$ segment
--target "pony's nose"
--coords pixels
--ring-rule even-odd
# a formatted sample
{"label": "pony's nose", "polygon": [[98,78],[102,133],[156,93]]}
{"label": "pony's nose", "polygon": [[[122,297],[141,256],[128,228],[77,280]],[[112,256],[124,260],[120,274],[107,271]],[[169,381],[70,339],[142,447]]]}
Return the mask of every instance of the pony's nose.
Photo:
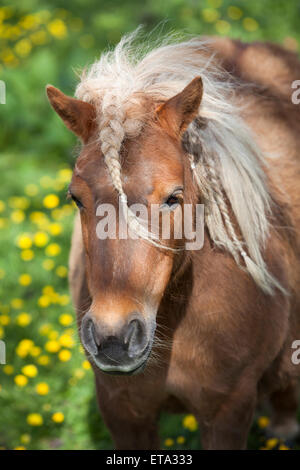
{"label": "pony's nose", "polygon": [[130,365],[131,362],[142,355],[147,345],[146,327],[142,318],[137,318],[137,314],[124,324],[116,332],[116,327],[112,335],[107,326],[94,319],[89,312],[82,320],[81,333],[82,342],[88,352],[98,360],[96,361],[105,367],[114,367]]}

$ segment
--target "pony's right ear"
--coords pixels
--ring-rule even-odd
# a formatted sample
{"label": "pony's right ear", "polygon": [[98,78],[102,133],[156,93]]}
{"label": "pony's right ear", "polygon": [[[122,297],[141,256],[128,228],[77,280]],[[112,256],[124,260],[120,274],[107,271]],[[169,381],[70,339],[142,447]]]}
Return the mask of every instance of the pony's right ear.
{"label": "pony's right ear", "polygon": [[56,88],[47,84],[46,91],[50,103],[53,108],[61,118],[67,127],[73,132],[85,143],[87,142],[92,133],[95,128],[96,124],[95,120],[96,116],[95,108],[90,104],[80,100],[75,99],[66,95]]}

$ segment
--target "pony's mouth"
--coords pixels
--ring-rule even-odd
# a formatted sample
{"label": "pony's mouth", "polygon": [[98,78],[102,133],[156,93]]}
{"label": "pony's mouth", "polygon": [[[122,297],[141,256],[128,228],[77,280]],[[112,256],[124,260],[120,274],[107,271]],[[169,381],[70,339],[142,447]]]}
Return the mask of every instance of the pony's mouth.
{"label": "pony's mouth", "polygon": [[149,343],[143,355],[143,359],[137,364],[139,365],[134,365],[131,369],[126,366],[119,365],[117,366],[104,366],[99,360],[96,355],[93,356],[93,360],[96,366],[104,373],[110,375],[127,376],[136,375],[144,370],[147,364],[152,348],[152,342]]}

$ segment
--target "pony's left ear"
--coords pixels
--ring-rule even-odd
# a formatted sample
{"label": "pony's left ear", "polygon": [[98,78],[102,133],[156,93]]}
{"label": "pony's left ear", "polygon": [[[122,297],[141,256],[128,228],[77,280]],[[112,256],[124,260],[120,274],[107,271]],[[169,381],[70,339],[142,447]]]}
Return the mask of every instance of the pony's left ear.
{"label": "pony's left ear", "polygon": [[157,116],[162,126],[170,133],[181,136],[187,128],[188,126],[195,118],[197,116],[203,93],[203,83],[201,77],[196,77],[179,93],[161,105],[157,110]]}
{"label": "pony's left ear", "polygon": [[46,92],[50,103],[53,108],[61,118],[67,127],[73,132],[85,143],[86,143],[91,135],[95,125],[96,113],[94,107],[90,104],[80,100],[75,99],[66,95],[58,89],[50,85],[47,85]]}

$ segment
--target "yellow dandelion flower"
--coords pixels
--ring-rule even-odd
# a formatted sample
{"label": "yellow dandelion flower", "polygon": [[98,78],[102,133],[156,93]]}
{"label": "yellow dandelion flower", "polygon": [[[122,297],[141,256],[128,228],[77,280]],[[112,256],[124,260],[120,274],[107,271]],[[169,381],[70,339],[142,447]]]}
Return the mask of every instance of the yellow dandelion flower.
{"label": "yellow dandelion flower", "polygon": [[50,331],[48,334],[48,338],[51,340],[55,340],[59,337],[59,333],[57,331],[53,330],[54,331]]}
{"label": "yellow dandelion flower", "polygon": [[58,206],[60,201],[59,202],[59,197],[55,194],[50,194],[46,196],[45,196],[43,200],[43,204],[46,208],[51,209],[53,209]]}
{"label": "yellow dandelion flower", "polygon": [[178,444],[179,444],[181,445],[185,443],[185,437],[183,436],[178,436],[176,440]]}
{"label": "yellow dandelion flower", "polygon": [[80,379],[84,377],[85,376],[85,372],[81,369],[76,369],[74,372],[74,376],[78,379]]}
{"label": "yellow dandelion flower", "polygon": [[66,37],[67,33],[67,29],[65,23],[60,19],[55,19],[48,24],[47,27],[49,31],[54,37],[58,39],[62,39]]}
{"label": "yellow dandelion flower", "polygon": [[60,361],[65,362],[69,361],[70,360],[72,355],[70,351],[65,349],[64,349],[60,351],[58,355]]}
{"label": "yellow dandelion flower", "polygon": [[73,319],[72,315],[66,313],[59,315],[59,323],[64,326],[68,326],[72,324],[73,323]]}
{"label": "yellow dandelion flower", "polygon": [[224,20],[218,20],[215,25],[215,28],[218,33],[223,35],[228,33],[230,31],[231,27],[230,23]]}
{"label": "yellow dandelion flower", "polygon": [[204,8],[202,11],[202,15],[205,22],[212,23],[218,20],[220,16],[220,14],[216,9],[210,8]]}
{"label": "yellow dandelion flower", "polygon": [[26,327],[27,326],[31,323],[32,319],[32,316],[29,314],[24,312],[18,315],[16,320],[18,325],[22,327]]}
{"label": "yellow dandelion flower", "polygon": [[29,217],[32,222],[38,225],[39,225],[47,220],[47,217],[43,212],[39,211],[35,211],[31,213]]}
{"label": "yellow dandelion flower", "polygon": [[70,180],[72,176],[72,170],[69,168],[64,168],[60,170],[59,169],[58,175],[59,179],[65,183],[68,183]]}
{"label": "yellow dandelion flower", "polygon": [[270,419],[269,418],[265,416],[260,416],[262,417],[259,417],[257,421],[259,428],[263,429],[269,426],[270,422]]}
{"label": "yellow dandelion flower", "polygon": [[25,450],[27,449],[23,446],[17,446],[13,449],[16,450]]}
{"label": "yellow dandelion flower", "polygon": [[30,235],[28,234],[23,234],[18,237],[16,242],[19,248],[23,249],[27,249],[31,248],[32,244],[32,240]]}
{"label": "yellow dandelion flower", "polygon": [[3,372],[8,375],[12,375],[14,371],[14,367],[11,365],[7,365],[9,364],[3,366]]}
{"label": "yellow dandelion flower", "polygon": [[44,324],[42,325],[41,325],[39,329],[39,333],[42,335],[47,335],[51,330],[51,325],[49,324]]}
{"label": "yellow dandelion flower", "polygon": [[31,442],[31,438],[30,434],[22,434],[20,437],[20,442],[21,440],[22,444],[29,444],[30,440]]}
{"label": "yellow dandelion flower", "polygon": [[53,269],[55,265],[55,262],[51,259],[45,259],[42,264],[42,265],[45,270],[49,271]]}
{"label": "yellow dandelion flower", "polygon": [[52,420],[56,423],[62,423],[64,420],[64,414],[61,412],[55,412],[52,416]]}
{"label": "yellow dandelion flower", "polygon": [[41,348],[37,346],[33,347],[30,351],[30,355],[33,357],[38,357],[41,353]]}
{"label": "yellow dandelion flower", "polygon": [[259,26],[257,21],[255,19],[251,18],[244,18],[243,23],[244,29],[249,32],[253,32],[257,30]]}
{"label": "yellow dandelion flower", "polygon": [[32,278],[30,274],[25,273],[25,274],[20,275],[19,278],[19,284],[23,286],[27,286],[31,284],[32,280]]}
{"label": "yellow dandelion flower", "polygon": [[67,334],[63,334],[59,339],[60,344],[64,347],[68,348],[72,348],[73,347],[75,343],[73,338],[69,335]]}
{"label": "yellow dandelion flower", "polygon": [[49,238],[47,234],[47,233],[40,231],[34,235],[34,244],[39,247],[41,247],[45,246],[48,242]]}
{"label": "yellow dandelion flower", "polygon": [[18,298],[15,298],[11,300],[11,304],[12,308],[17,309],[18,309],[22,308],[24,303],[22,299]]}
{"label": "yellow dandelion flower", "polygon": [[50,297],[46,295],[41,295],[43,296],[39,297],[38,301],[38,305],[43,308],[45,308],[49,306],[51,302]]}
{"label": "yellow dandelion flower", "polygon": [[284,444],[280,444],[278,448],[278,450],[290,450],[290,448]]}
{"label": "yellow dandelion flower", "polygon": [[61,295],[59,298],[59,304],[63,306],[65,306],[69,304],[70,302],[70,298],[69,296],[65,294],[66,295]]}
{"label": "yellow dandelion flower", "polygon": [[38,413],[32,413],[27,416],[27,423],[32,426],[41,426],[43,423],[43,417]]}
{"label": "yellow dandelion flower", "polygon": [[23,387],[27,385],[28,381],[27,377],[23,376],[25,375],[20,374],[16,376],[15,376],[14,380],[17,386],[19,387]]}
{"label": "yellow dandelion flower", "polygon": [[268,449],[273,449],[279,442],[280,441],[276,438],[271,438],[266,441],[265,446]]}
{"label": "yellow dandelion flower", "polygon": [[0,325],[5,326],[7,326],[10,322],[10,317],[8,315],[4,314],[2,315],[0,315]]}
{"label": "yellow dandelion flower", "polygon": [[60,346],[59,342],[54,340],[49,340],[45,345],[45,349],[47,352],[54,353],[58,352],[61,346]]}
{"label": "yellow dandelion flower", "polygon": [[82,362],[82,365],[83,369],[87,370],[91,369],[91,365],[89,361],[87,360],[86,360]]}
{"label": "yellow dandelion flower", "polygon": [[0,212],[3,212],[4,211],[6,206],[4,202],[1,200],[0,201]]}
{"label": "yellow dandelion flower", "polygon": [[30,249],[25,249],[27,250],[22,250],[21,254],[21,258],[25,261],[29,261],[33,259],[34,255],[34,252]]}
{"label": "yellow dandelion flower", "polygon": [[31,441],[31,437],[30,435],[25,433],[24,435],[23,433],[20,437],[20,440],[22,444],[27,444]]}
{"label": "yellow dandelion flower", "polygon": [[66,267],[64,266],[58,266],[55,271],[58,276],[62,278],[66,277],[68,273],[68,271]]}
{"label": "yellow dandelion flower", "polygon": [[34,184],[30,184],[26,185],[24,190],[26,195],[31,196],[31,197],[37,195],[39,191],[38,186]]}
{"label": "yellow dandelion flower", "polygon": [[30,35],[30,38],[33,44],[38,45],[42,45],[46,43],[47,41],[47,35],[45,31],[44,30],[40,30]]}
{"label": "yellow dandelion flower", "polygon": [[171,438],[167,438],[166,440],[165,438],[164,444],[166,447],[170,447],[174,445],[174,440]]}
{"label": "yellow dandelion flower", "polygon": [[22,57],[27,57],[30,52],[32,48],[32,45],[29,39],[25,39],[25,38],[17,42],[14,48],[17,54],[18,55]]}
{"label": "yellow dandelion flower", "polygon": [[240,19],[243,14],[242,10],[239,8],[235,6],[229,6],[227,11],[228,15],[231,19],[236,20]]}
{"label": "yellow dandelion flower", "polygon": [[48,394],[49,392],[49,385],[47,383],[43,382],[36,384],[36,391],[38,394],[43,396]]}
{"label": "yellow dandelion flower", "polygon": [[56,236],[60,234],[61,234],[63,227],[62,229],[62,225],[56,222],[54,222],[50,224],[48,229],[51,234],[51,235]]}
{"label": "yellow dandelion flower", "polygon": [[190,414],[188,415],[187,415],[183,418],[183,422],[182,423],[184,428],[185,428],[191,431],[196,431],[198,427],[198,424],[194,415]]}
{"label": "yellow dandelion flower", "polygon": [[49,356],[45,355],[40,355],[42,356],[38,357],[37,361],[39,365],[46,366],[50,363],[50,359]]}
{"label": "yellow dandelion flower", "polygon": [[21,369],[23,374],[28,377],[32,378],[36,376],[38,374],[38,370],[36,366],[32,364],[28,364]]}
{"label": "yellow dandelion flower", "polygon": [[47,256],[53,257],[58,255],[61,251],[61,247],[56,243],[50,243],[46,248],[45,252]]}

